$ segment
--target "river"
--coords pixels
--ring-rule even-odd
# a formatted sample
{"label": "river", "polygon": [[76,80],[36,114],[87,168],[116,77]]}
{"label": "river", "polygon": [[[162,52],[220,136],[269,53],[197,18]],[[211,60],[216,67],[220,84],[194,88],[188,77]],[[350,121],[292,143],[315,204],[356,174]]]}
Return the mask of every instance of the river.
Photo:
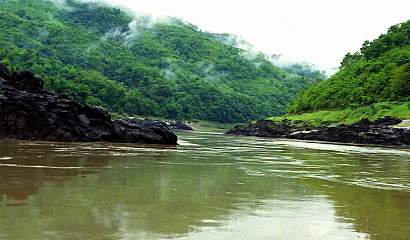
{"label": "river", "polygon": [[176,147],[153,147],[124,144],[94,143],[53,143],[0,140],[0,239],[10,240],[51,239],[90,239],[103,240],[107,239],[250,240],[269,240],[273,239],[296,240],[351,240],[355,239],[390,240],[410,240],[410,150],[406,149],[340,145],[245,137],[225,136],[217,132],[207,131],[179,132],[180,145]]}

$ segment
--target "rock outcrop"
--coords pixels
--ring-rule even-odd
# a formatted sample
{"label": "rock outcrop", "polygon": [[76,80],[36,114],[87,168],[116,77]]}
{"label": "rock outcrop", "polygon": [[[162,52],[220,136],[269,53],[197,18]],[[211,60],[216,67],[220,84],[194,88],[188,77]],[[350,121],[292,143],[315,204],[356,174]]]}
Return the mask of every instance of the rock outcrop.
{"label": "rock outcrop", "polygon": [[67,142],[94,142],[101,141],[131,143],[177,145],[177,136],[166,128],[158,124],[140,123],[123,120],[119,120],[113,121],[108,113],[102,108],[83,105],[62,95],[56,95],[50,92],[43,90],[43,81],[32,73],[28,71],[18,72],[10,75],[5,66],[0,64],[0,138],[8,138],[28,140],[62,141]]}
{"label": "rock outcrop", "polygon": [[191,126],[186,123],[182,121],[176,120],[177,121],[169,120],[162,121],[158,120],[154,120],[146,118],[147,119],[141,120],[143,119],[130,119],[129,122],[132,122],[136,124],[140,124],[144,126],[157,126],[169,129],[170,130],[183,130],[190,131],[194,130]]}
{"label": "rock outcrop", "polygon": [[259,121],[255,123],[237,125],[226,134],[265,137],[295,139],[321,141],[346,143],[365,144],[390,145],[405,146],[410,146],[410,129],[393,127],[393,126],[401,123],[401,120],[389,117],[386,117],[372,122],[367,119],[364,119],[352,125],[345,125],[322,127],[315,127],[309,126],[300,122],[298,123],[286,121],[280,122],[281,123],[265,120]]}
{"label": "rock outcrop", "polygon": [[168,125],[170,129],[182,130],[191,131],[195,129],[189,125],[190,124],[182,121],[170,121],[172,122],[167,122]]}

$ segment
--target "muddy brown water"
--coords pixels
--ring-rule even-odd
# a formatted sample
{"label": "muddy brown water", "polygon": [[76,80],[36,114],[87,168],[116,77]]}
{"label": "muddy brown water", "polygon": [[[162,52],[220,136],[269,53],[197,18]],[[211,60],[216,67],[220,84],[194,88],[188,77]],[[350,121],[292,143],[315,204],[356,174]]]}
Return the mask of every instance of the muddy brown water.
{"label": "muddy brown water", "polygon": [[207,131],[179,132],[180,145],[176,147],[152,147],[124,144],[92,143],[55,143],[0,140],[0,239],[14,240],[45,239],[156,239],[263,240],[268,239],[303,240],[350,240],[354,239],[395,240],[410,240],[410,150],[406,149],[341,145],[245,137],[225,136],[217,132]]}

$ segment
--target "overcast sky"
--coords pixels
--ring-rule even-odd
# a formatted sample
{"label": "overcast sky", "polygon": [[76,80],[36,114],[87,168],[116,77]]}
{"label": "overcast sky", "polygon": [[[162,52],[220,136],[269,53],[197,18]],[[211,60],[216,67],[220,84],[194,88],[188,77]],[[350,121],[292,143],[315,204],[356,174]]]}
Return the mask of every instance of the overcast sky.
{"label": "overcast sky", "polygon": [[382,33],[386,32],[388,27],[403,21],[410,19],[410,0],[284,0],[280,1],[274,0],[109,0],[110,2],[123,5],[139,13],[157,16],[171,16],[181,18],[198,26],[203,30],[220,33],[230,33],[241,37],[251,43],[259,50],[267,54],[280,54],[291,60],[298,61],[307,61],[317,65],[321,69],[329,70],[337,67],[343,57],[348,51],[358,51],[365,40],[372,40]]}

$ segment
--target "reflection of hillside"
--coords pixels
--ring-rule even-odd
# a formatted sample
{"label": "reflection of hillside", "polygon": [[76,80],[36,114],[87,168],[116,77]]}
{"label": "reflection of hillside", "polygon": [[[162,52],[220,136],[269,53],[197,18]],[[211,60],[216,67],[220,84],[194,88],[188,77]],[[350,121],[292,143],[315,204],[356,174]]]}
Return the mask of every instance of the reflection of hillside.
{"label": "reflection of hillside", "polygon": [[[68,229],[78,239],[87,239],[95,234],[109,236],[118,236],[122,234],[127,234],[136,237],[143,232],[162,235],[186,234],[194,227],[212,225],[227,217],[235,211],[252,211],[267,199],[274,198],[287,198],[300,192],[300,187],[293,183],[289,183],[285,185],[275,184],[275,179],[271,177],[250,176],[246,174],[235,165],[212,165],[212,162],[223,162],[223,156],[198,164],[189,160],[190,155],[185,155],[186,159],[182,159],[173,151],[152,152],[134,156],[88,157],[85,162],[103,165],[109,162],[112,168],[102,171],[98,174],[89,175],[85,178],[75,177],[61,184],[47,184],[43,185],[37,195],[33,197],[26,208],[30,209],[30,218],[38,220],[32,223],[33,230],[29,234],[41,234],[33,229],[47,229],[51,231],[65,233]],[[66,177],[79,172],[71,171],[66,172],[42,170],[38,172],[21,172],[22,177],[27,174],[37,175],[30,181],[37,182],[36,191],[43,180],[48,181]],[[21,216],[11,219],[0,219],[0,226],[23,226],[25,217]],[[6,208],[0,210],[0,215],[4,216],[13,211]],[[15,238],[9,239],[20,239],[22,232],[16,232]],[[67,158],[68,163],[79,158]],[[54,164],[66,164],[57,160]],[[78,165],[82,166],[82,160],[78,160]],[[8,229],[3,232],[14,232]]]}
{"label": "reflection of hillside", "polygon": [[[117,190],[119,201],[125,201],[123,211],[129,213],[125,223],[127,231],[136,233],[140,230],[164,234],[185,234],[194,226],[206,225],[203,220],[221,220],[236,210],[254,209],[261,204],[263,200],[272,197],[280,198],[289,191],[289,187],[299,188],[295,185],[283,187],[275,186],[272,178],[252,178],[231,167],[200,167],[193,165],[184,167],[176,166],[170,166],[158,171],[158,166],[145,166],[133,175],[134,170],[130,169],[125,179],[117,179],[118,183],[113,183],[113,187],[120,186]],[[176,172],[174,168],[182,169]],[[121,180],[124,184],[120,184]]]}
{"label": "reflection of hillside", "polygon": [[[70,179],[70,177],[76,176],[87,172],[87,170],[79,168],[80,169],[64,169],[64,167],[48,168],[43,166],[49,166],[52,161],[48,161],[45,163],[26,161],[23,164],[17,163],[13,160],[1,163],[9,166],[0,166],[0,195],[4,195],[8,198],[21,201],[26,200],[29,196],[37,194],[41,185],[45,182],[50,181],[64,181]],[[56,159],[57,162],[66,161],[72,166],[79,166],[81,161],[91,161],[90,158],[85,157],[80,160],[78,159]],[[93,168],[104,167],[101,157],[98,161],[98,166],[92,166]]]}
{"label": "reflection of hillside", "polygon": [[[58,215],[62,214],[66,217],[50,224],[58,231],[64,231],[67,227],[75,223],[70,229],[84,237],[90,232],[86,229],[77,228],[77,224],[89,226],[91,229],[98,228],[101,223],[106,223],[105,229],[113,228],[131,235],[146,232],[160,234],[184,234],[189,232],[192,227],[206,225],[203,220],[220,220],[237,210],[245,208],[256,208],[266,197],[280,196],[290,189],[288,185],[285,189],[278,186],[274,186],[271,178],[256,181],[252,178],[247,177],[232,168],[199,168],[195,166],[182,168],[178,166],[162,167],[144,164],[135,168],[124,169],[120,167],[113,169],[110,173],[90,176],[85,179],[70,182],[67,188],[72,189],[77,189],[81,186],[85,188],[67,194],[62,192],[54,199],[54,189],[40,193],[40,198],[44,198],[44,194],[50,194],[48,206],[59,211],[51,219],[58,219]],[[237,178],[241,178],[241,184],[237,184]],[[175,167],[182,170],[176,171]],[[70,199],[69,203],[64,199]],[[212,171],[211,176],[208,171]]]}
{"label": "reflection of hillside", "polygon": [[76,156],[71,153],[66,153],[63,151],[59,151],[58,147],[51,144],[44,143],[32,145],[23,142],[11,141],[2,141],[0,145],[0,153],[3,158],[0,162],[0,196],[19,201],[25,201],[29,196],[37,194],[41,185],[48,181],[56,182],[68,180],[72,177],[107,166],[108,160],[106,157]]}
{"label": "reflection of hillside", "polygon": [[333,188],[328,188],[318,187],[324,182],[318,182],[320,183],[316,186],[334,201],[336,214],[343,219],[347,219],[354,224],[354,229],[358,232],[367,233],[371,240],[377,240],[393,239],[398,240],[407,240],[410,235],[409,221],[410,211],[410,194],[407,192],[402,192],[391,190],[374,189],[362,187],[353,187],[346,185],[334,183],[330,184]]}

